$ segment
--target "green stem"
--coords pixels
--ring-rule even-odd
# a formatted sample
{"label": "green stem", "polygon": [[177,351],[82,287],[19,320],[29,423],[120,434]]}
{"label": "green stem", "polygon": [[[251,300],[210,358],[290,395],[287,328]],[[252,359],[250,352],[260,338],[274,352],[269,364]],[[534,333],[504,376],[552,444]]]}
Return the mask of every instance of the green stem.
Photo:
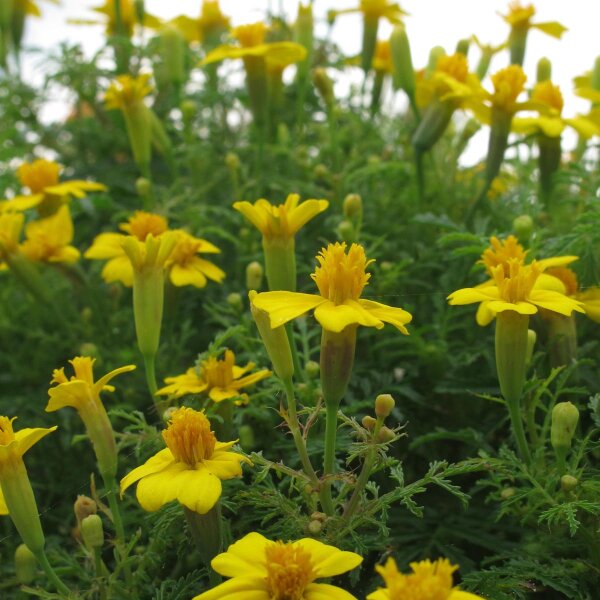
{"label": "green stem", "polygon": [[[103,577],[104,573],[104,566],[102,560],[100,547],[95,547],[93,550],[95,571],[96,577],[99,579]],[[98,584],[100,600],[107,600],[107,591],[104,582],[99,582]]]}
{"label": "green stem", "polygon": [[157,386],[155,370],[155,355],[143,355],[147,386],[153,401],[158,416],[161,417],[163,410],[163,402],[156,395],[158,387]]}
{"label": "green stem", "polygon": [[106,488],[106,494],[108,501],[109,507],[111,511],[113,523],[115,528],[116,536],[119,543],[125,546],[125,532],[116,492],[117,488],[116,479],[112,476],[103,477]]}
{"label": "green stem", "polygon": [[523,422],[522,420],[519,400],[516,401],[507,399],[507,404],[511,421],[512,430],[521,456],[527,465],[531,463],[531,457],[523,426]]}
{"label": "green stem", "polygon": [[[325,441],[324,464],[324,472],[325,476],[332,475],[335,470],[335,453],[336,447],[338,403],[332,403],[326,403],[326,424]],[[334,515],[334,508],[331,491],[332,481],[325,480],[322,487],[321,494],[321,504],[326,514],[330,515]]]}
{"label": "green stem", "polygon": [[305,473],[311,480],[312,485],[316,490],[319,486],[319,481],[312,465],[307,451],[306,444],[301,432],[297,412],[296,402],[291,379],[287,379],[283,381],[286,394],[288,413],[288,417],[287,421],[291,432]]}
{"label": "green stem", "polygon": [[[205,514],[201,515],[183,506],[185,516],[191,535],[200,555],[202,561],[205,566],[209,567],[212,559],[222,551],[223,543],[223,532],[220,502],[217,502],[214,507]],[[209,568],[209,580],[212,587],[221,583],[221,578],[215,571]]]}
{"label": "green stem", "polygon": [[304,371],[301,366],[296,345],[296,341],[293,329],[293,324],[290,322],[285,325],[290,347],[294,372],[300,381],[301,382],[305,382],[305,375]]}
{"label": "green stem", "polygon": [[36,556],[46,575],[51,582],[62,597],[69,598],[71,594],[69,589],[60,579],[56,574],[49,562],[43,548]]}

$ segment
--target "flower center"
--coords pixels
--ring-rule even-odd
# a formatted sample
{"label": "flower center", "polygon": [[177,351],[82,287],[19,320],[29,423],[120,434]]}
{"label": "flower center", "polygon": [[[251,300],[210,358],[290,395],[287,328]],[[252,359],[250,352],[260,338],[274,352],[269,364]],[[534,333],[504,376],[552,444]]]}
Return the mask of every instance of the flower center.
{"label": "flower center", "polygon": [[174,411],[167,428],[162,434],[167,446],[177,461],[183,462],[193,467],[198,463],[212,457],[217,440],[210,428],[210,423],[203,412],[199,412],[187,407],[183,407]]}
{"label": "flower center", "polygon": [[508,264],[509,275],[505,273],[506,265],[499,265],[492,270],[493,277],[498,288],[502,299],[513,304],[527,300],[541,272],[541,270],[534,261],[531,265],[523,265],[516,259],[509,259]]}
{"label": "flower center", "polygon": [[121,225],[120,228],[124,231],[135,237],[141,241],[145,241],[147,236],[151,234],[156,237],[167,231],[168,227],[167,220],[163,217],[156,214],[143,211],[136,211],[129,219],[127,223]]}
{"label": "flower center", "polygon": [[243,25],[236,27],[231,31],[231,35],[238,40],[242,47],[253,47],[264,43],[267,30],[268,30],[267,26],[262,22],[258,22],[253,24]]}
{"label": "flower center", "polygon": [[12,422],[15,418],[10,419],[5,416],[0,416],[0,446],[7,446],[16,439],[13,431]]}
{"label": "flower center", "polygon": [[468,64],[467,57],[461,53],[456,53],[449,56],[443,55],[439,57],[436,66],[436,71],[446,74],[463,83],[466,81],[468,74]]}
{"label": "flower center", "polygon": [[150,78],[150,74],[142,74],[136,77],[132,77],[129,75],[122,75],[117,77],[111,84],[107,90],[105,96],[105,101],[109,107],[125,110],[134,105],[140,102],[151,92],[153,88],[148,82]]}
{"label": "flower center", "polygon": [[570,269],[566,267],[552,267],[545,271],[547,274],[557,278],[565,285],[565,295],[570,296],[574,296],[578,290],[578,282],[576,274]]}
{"label": "flower center", "polygon": [[545,81],[539,83],[535,86],[531,97],[532,101],[536,101],[546,105],[557,111],[560,116],[564,105],[563,97],[559,87],[554,85],[549,81]]}
{"label": "flower center", "polygon": [[190,260],[196,256],[203,242],[194,238],[188,234],[179,230],[177,242],[173,251],[170,256],[170,261],[175,264],[182,265],[186,265]]}
{"label": "flower center", "polygon": [[73,367],[75,374],[76,375],[70,379],[82,380],[92,386],[94,385],[93,370],[93,366],[95,359],[88,357],[79,356],[69,361]]}
{"label": "flower center", "polygon": [[521,6],[519,2],[513,2],[509,7],[509,13],[506,18],[507,20],[514,29],[528,29],[530,26],[530,21],[535,13],[535,8],[531,5],[525,6]]}
{"label": "flower center", "polygon": [[509,260],[515,259],[522,264],[524,263],[526,252],[515,236],[511,235],[506,239],[501,242],[495,235],[491,239],[491,247],[485,250],[480,260],[484,264],[489,275],[492,276],[494,268],[500,265],[504,267],[505,276],[509,277]]}
{"label": "flower center", "polygon": [[311,557],[309,553],[292,543],[275,542],[265,548],[265,554],[267,574],[267,584],[269,595],[272,600],[302,600],[305,589],[314,579]]}
{"label": "flower center", "polygon": [[497,72],[491,77],[494,88],[494,93],[492,99],[493,106],[508,112],[514,112],[514,104],[517,98],[523,90],[526,81],[526,77],[521,67],[517,65],[510,65],[510,66]]}
{"label": "flower center", "polygon": [[346,255],[346,243],[329,244],[326,249],[322,249],[317,258],[319,265],[311,276],[316,283],[322,297],[327,299],[338,305],[342,304],[347,300],[358,300],[371,275],[366,272],[366,268],[373,260],[367,260],[363,247],[357,244],[352,244]]}
{"label": "flower center", "polygon": [[201,363],[201,379],[208,384],[208,389],[217,388],[227,389],[233,381],[233,367],[235,363],[235,356],[232,351],[226,350],[224,358],[220,360],[214,357],[210,357],[205,361]]}
{"label": "flower center", "polygon": [[60,166],[55,162],[41,159],[30,163],[23,163],[17,170],[17,175],[22,185],[29,188],[32,194],[41,193],[47,187],[56,185],[59,181]]}

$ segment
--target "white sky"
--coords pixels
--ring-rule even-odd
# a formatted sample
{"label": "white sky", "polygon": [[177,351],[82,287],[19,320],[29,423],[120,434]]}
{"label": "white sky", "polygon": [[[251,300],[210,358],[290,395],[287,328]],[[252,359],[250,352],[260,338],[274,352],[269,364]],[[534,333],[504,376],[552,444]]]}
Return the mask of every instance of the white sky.
{"label": "white sky", "polygon": [[[553,81],[561,87],[565,100],[564,114],[568,116],[588,110],[589,103],[572,95],[572,77],[590,69],[596,56],[600,55],[600,0],[537,0],[535,22],[558,20],[569,29],[559,41],[536,30],[530,30],[524,68],[530,83],[534,83],[537,59],[547,56],[553,64]],[[402,0],[399,5],[410,14],[406,19],[415,68],[425,65],[431,47],[437,45],[444,47],[448,52],[453,52],[456,42],[475,33],[483,43],[499,44],[507,37],[508,27],[497,13],[506,13],[508,0]],[[102,26],[69,25],[66,19],[87,18],[93,15],[87,8],[102,4],[101,0],[62,0],[59,7],[41,0],[43,19],[29,19],[25,40],[26,45],[50,49],[62,40],[81,43],[87,54],[91,54],[101,46],[103,33]],[[234,25],[260,20],[268,8],[278,12],[281,8],[291,21],[297,13],[298,0],[220,0],[223,12],[231,16]],[[333,32],[334,39],[348,55],[359,54],[361,42],[361,21],[359,15],[347,15],[338,17]],[[148,12],[168,19],[179,14],[198,15],[202,0],[146,0],[146,8]],[[358,5],[358,0],[314,0],[314,13],[320,35],[326,30],[325,17],[327,10],[349,8]],[[43,61],[39,55],[25,60],[24,77],[31,81],[39,81],[44,68]],[[65,110],[58,101],[48,106],[45,117],[52,119],[62,118]],[[491,72],[508,65],[507,54],[499,54],[491,66]],[[380,37],[387,37],[391,29],[386,22],[380,29]],[[469,55],[474,67],[478,59],[478,51],[473,47]]]}

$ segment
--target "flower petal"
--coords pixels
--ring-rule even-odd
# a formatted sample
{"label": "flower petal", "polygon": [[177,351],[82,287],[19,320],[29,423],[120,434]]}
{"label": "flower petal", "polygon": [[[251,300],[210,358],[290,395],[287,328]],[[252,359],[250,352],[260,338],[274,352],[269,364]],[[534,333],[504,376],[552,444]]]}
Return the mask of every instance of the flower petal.
{"label": "flower petal", "polygon": [[[202,462],[196,466],[196,469],[190,469],[183,471],[177,475],[176,480],[178,487],[176,497],[179,502],[191,510],[199,514],[205,514],[211,510],[219,499],[222,492],[222,486],[221,481],[217,476],[210,472]],[[164,474],[161,473],[154,477],[159,477]]]}
{"label": "flower petal", "polygon": [[94,391],[98,394],[102,391],[109,381],[118,375],[123,373],[132,371],[136,369],[136,365],[128,365],[115,369],[105,375],[95,382],[94,387]]}
{"label": "flower petal", "polygon": [[257,382],[269,377],[272,375],[272,371],[264,369],[266,370],[261,370],[236,380],[231,384],[232,388],[238,389],[252,385]]}
{"label": "flower petal", "polygon": [[343,304],[337,305],[327,299],[317,307],[315,311],[315,317],[324,329],[334,332],[340,332],[346,327],[353,324],[359,324],[364,326],[373,327],[380,329],[383,327],[383,323],[368,312],[358,302],[352,301],[347,301]]}
{"label": "flower petal", "polygon": [[266,587],[266,579],[263,577],[235,577],[195,597],[191,600],[271,600],[271,596]]}
{"label": "flower petal", "polygon": [[304,538],[295,543],[310,553],[312,562],[314,567],[315,578],[326,578],[335,576],[351,570],[357,567],[362,562],[363,558],[359,555],[352,552],[342,551],[335,547],[323,543],[311,538]]}
{"label": "flower petal", "polygon": [[194,257],[190,262],[190,266],[192,266],[208,278],[215,282],[220,283],[225,277],[225,272],[211,262],[207,260],[203,259],[199,257]]}
{"label": "flower petal", "polygon": [[169,276],[171,283],[177,287],[191,285],[198,288],[202,288],[206,286],[207,280],[204,274],[190,265],[183,266],[181,265],[175,264],[171,267]]}
{"label": "flower petal", "polygon": [[476,320],[477,324],[481,326],[485,326],[489,324],[495,317],[496,313],[489,308],[489,303],[492,301],[483,301],[479,306],[477,310],[476,316]]}
{"label": "flower petal", "polygon": [[339,587],[327,584],[317,583],[311,583],[306,588],[304,594],[304,600],[357,600],[357,598],[353,595]]}
{"label": "flower petal", "polygon": [[388,306],[371,300],[359,300],[360,305],[364,308],[367,309],[372,316],[384,322],[392,325],[402,332],[403,334],[408,335],[408,332],[405,326],[408,323],[412,322],[412,315],[408,312],[400,308]]}
{"label": "flower petal", "polygon": [[57,425],[49,428],[25,428],[15,432],[15,442],[17,442],[16,451],[19,456],[23,456],[30,448],[44,437],[57,429]]}
{"label": "flower petal", "polygon": [[294,234],[310,220],[320,213],[326,210],[330,203],[326,200],[307,199],[296,207],[297,208],[292,209],[288,215],[290,232]]}
{"label": "flower petal", "polygon": [[491,286],[488,287],[480,288],[464,288],[456,291],[450,294],[447,299],[448,299],[450,305],[465,305],[490,300],[496,300],[500,298],[498,288]]}
{"label": "flower petal", "polygon": [[233,203],[233,208],[241,213],[264,235],[267,230],[267,217],[264,211],[262,211],[247,201],[241,201]]}
{"label": "flower petal", "polygon": [[520,314],[529,315],[537,313],[537,308],[529,302],[521,301],[515,303],[507,302],[503,300],[497,300],[493,301],[490,301],[487,306],[489,310],[495,314],[506,311],[514,311]]}
{"label": "flower petal", "polygon": [[215,402],[221,402],[221,401],[240,396],[240,393],[237,389],[229,388],[212,387],[209,392],[209,398]]}
{"label": "flower petal", "polygon": [[328,301],[319,295],[301,293],[284,291],[262,292],[254,297],[253,304],[258,308],[268,313],[270,317],[271,327],[276,328],[298,317],[312,309]]}
{"label": "flower petal", "polygon": [[265,548],[272,542],[257,532],[253,532],[248,534],[228,547],[227,551],[216,556],[211,562],[212,568],[218,573],[224,576],[231,577],[239,576],[243,578],[249,576],[260,576],[264,578],[267,574],[267,572],[264,560],[265,554]]}
{"label": "flower petal", "polygon": [[127,488],[137,481],[144,477],[157,473],[165,469],[169,466],[174,463],[174,458],[171,452],[168,448],[165,448],[150,458],[142,465],[133,470],[121,479],[120,486],[120,494],[123,495]]}
{"label": "flower petal", "polygon": [[51,387],[48,392],[50,398],[46,407],[46,412],[53,412],[65,407],[72,407],[79,410],[84,403],[87,402],[90,395],[90,387],[87,382],[80,380],[73,380],[59,385],[55,387]]}
{"label": "flower petal", "polygon": [[533,289],[529,296],[529,302],[543,308],[569,317],[574,311],[585,313],[580,302],[557,292],[546,290]]}
{"label": "flower petal", "polygon": [[560,39],[562,36],[568,29],[564,26],[558,22],[554,21],[550,22],[537,23],[531,24],[531,27],[539,30],[546,34],[556,38]]}
{"label": "flower petal", "polygon": [[204,460],[203,463],[210,472],[221,480],[231,479],[242,475],[242,468],[241,463],[245,462],[251,465],[252,463],[248,458],[238,453],[227,451],[221,452],[215,451],[210,459]]}
{"label": "flower petal", "polygon": [[122,242],[125,237],[123,234],[108,232],[97,235],[91,247],[84,253],[84,257],[88,259],[103,259],[114,258],[120,256],[124,256],[124,252],[122,248]]}
{"label": "flower petal", "polygon": [[128,287],[133,286],[133,268],[129,259],[124,253],[123,255],[109,260],[102,269],[102,277],[106,283],[111,283],[117,281]]}
{"label": "flower petal", "polygon": [[164,505],[176,499],[184,476],[191,468],[185,463],[171,461],[166,467],[154,473],[141,478],[137,486],[136,492],[136,496],[143,509],[149,512],[154,512],[160,509]]}

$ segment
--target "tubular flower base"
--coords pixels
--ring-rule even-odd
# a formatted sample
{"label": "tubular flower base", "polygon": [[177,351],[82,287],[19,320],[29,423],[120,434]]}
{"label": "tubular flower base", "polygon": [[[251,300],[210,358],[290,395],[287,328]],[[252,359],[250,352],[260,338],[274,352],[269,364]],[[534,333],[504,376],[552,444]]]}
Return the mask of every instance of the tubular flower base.
{"label": "tubular flower base", "polygon": [[277,327],[302,315],[310,310],[315,309],[314,315],[324,329],[336,333],[340,332],[349,325],[360,325],[382,329],[385,323],[390,323],[403,333],[409,335],[405,325],[412,320],[412,315],[403,309],[387,306],[373,301],[359,298],[370,277],[366,270],[371,261],[367,261],[363,247],[354,243],[346,253],[346,243],[335,243],[322,250],[317,257],[319,265],[311,276],[317,285],[320,295],[280,291],[260,293],[255,296],[253,302],[255,306],[269,314],[272,328]]}
{"label": "tubular flower base", "polygon": [[205,514],[212,509],[221,496],[222,488],[221,481],[241,476],[242,472],[241,462],[251,463],[249,459],[229,450],[238,440],[225,443],[217,440],[204,413],[184,407],[174,411],[167,428],[162,434],[167,446],[151,458],[143,465],[133,470],[121,480],[121,495],[133,484],[138,482],[136,496],[143,509],[152,512],[157,510],[166,503],[176,500],[189,509],[200,514]]}
{"label": "tubular flower base", "polygon": [[34,207],[43,214],[50,214],[54,212],[63,204],[67,202],[73,197],[80,199],[86,197],[86,192],[93,191],[104,191],[108,189],[104,184],[80,180],[73,180],[60,183],[59,178],[61,168],[59,164],[53,161],[41,159],[28,163],[23,163],[17,170],[17,176],[21,184],[30,190],[30,194],[17,196],[9,200],[0,201],[0,212],[7,211],[24,211]]}
{"label": "tubular flower base", "polygon": [[8,515],[8,508],[4,499],[4,497],[2,493],[1,486],[0,489],[0,516],[4,515]]}
{"label": "tubular flower base", "polygon": [[316,579],[336,576],[356,568],[362,561],[362,557],[352,552],[343,551],[310,538],[306,538],[293,542],[270,541],[258,533],[250,533],[240,540],[231,545],[225,553],[221,553],[212,560],[211,565],[216,572],[231,579],[212,589],[197,596],[192,600],[223,600],[231,598],[265,600],[357,600],[354,596],[338,587],[321,583],[314,583]]}
{"label": "tubular flower base", "polygon": [[210,399],[217,403],[230,398],[237,398],[236,404],[247,403],[249,399],[247,393],[241,393],[240,389],[253,384],[272,375],[270,370],[261,370],[255,373],[244,375],[255,367],[255,363],[250,362],[244,367],[235,366],[235,354],[230,350],[226,350],[223,360],[214,357],[210,357],[202,361],[198,366],[188,369],[185,374],[166,378],[165,383],[169,384],[158,391],[157,395],[174,395],[178,397],[190,394],[207,393]]}
{"label": "tubular flower base", "polygon": [[410,563],[412,573],[404,574],[398,571],[397,566],[393,558],[388,558],[385,565],[376,567],[377,572],[381,575],[384,580],[386,587],[380,588],[368,596],[366,600],[485,600],[477,595],[462,591],[453,586],[453,573],[459,568],[450,563],[447,559],[439,559],[433,562],[428,560]]}

